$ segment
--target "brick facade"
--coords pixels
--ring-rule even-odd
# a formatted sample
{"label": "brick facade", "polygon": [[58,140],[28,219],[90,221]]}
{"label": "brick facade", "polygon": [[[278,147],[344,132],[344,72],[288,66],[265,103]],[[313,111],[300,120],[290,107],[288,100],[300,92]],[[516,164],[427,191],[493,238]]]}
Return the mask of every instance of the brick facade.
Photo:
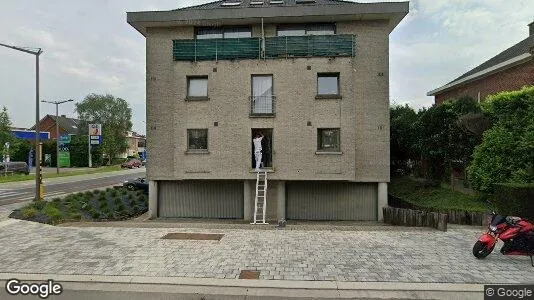
{"label": "brick facade", "polygon": [[447,100],[464,96],[469,96],[477,100],[480,92],[480,100],[482,101],[489,95],[504,91],[518,90],[527,85],[534,85],[534,59],[531,60],[524,63],[480,79],[459,86],[451,90],[439,93],[435,95],[435,103],[439,104]]}

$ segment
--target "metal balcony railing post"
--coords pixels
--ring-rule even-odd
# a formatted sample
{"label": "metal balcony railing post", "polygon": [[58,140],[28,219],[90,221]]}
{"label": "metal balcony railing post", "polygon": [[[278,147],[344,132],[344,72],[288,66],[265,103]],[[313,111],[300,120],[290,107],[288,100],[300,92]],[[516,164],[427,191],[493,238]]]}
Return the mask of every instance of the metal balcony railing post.
{"label": "metal balcony railing post", "polygon": [[285,40],[285,50],[286,58],[287,60],[289,55],[288,50],[288,38],[286,35]]}
{"label": "metal balcony railing post", "polygon": [[216,45],[215,52],[215,60],[218,61],[218,41],[219,40],[215,39],[215,47]]}
{"label": "metal balcony railing post", "polygon": [[194,59],[196,63],[197,61],[197,40],[194,41],[195,48]]}

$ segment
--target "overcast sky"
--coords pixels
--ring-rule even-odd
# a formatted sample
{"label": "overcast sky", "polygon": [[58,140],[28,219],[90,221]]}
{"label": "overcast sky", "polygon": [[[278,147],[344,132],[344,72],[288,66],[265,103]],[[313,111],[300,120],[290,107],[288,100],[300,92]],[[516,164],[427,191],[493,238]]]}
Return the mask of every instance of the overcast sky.
{"label": "overcast sky", "polygon": [[[209,2],[201,0],[93,0],[89,1],[73,0],[2,0],[0,12],[0,42],[20,46],[43,48],[44,52],[41,56],[41,99],[54,101],[72,98],[79,102],[89,93],[110,94],[128,101],[133,111],[133,126],[136,131],[145,133],[145,56],[144,37],[126,23],[126,11],[166,10]],[[390,98],[392,103],[402,104],[407,103],[415,108],[430,106],[434,98],[425,96],[427,92],[448,82],[528,36],[528,24],[534,20],[534,0],[412,0],[410,4],[410,13],[390,36]],[[0,47],[0,105],[8,108],[14,127],[29,127],[35,123],[35,58],[31,55]],[[75,117],[74,104],[68,103],[60,106],[60,114]],[[55,105],[41,104],[41,116],[55,113]]]}

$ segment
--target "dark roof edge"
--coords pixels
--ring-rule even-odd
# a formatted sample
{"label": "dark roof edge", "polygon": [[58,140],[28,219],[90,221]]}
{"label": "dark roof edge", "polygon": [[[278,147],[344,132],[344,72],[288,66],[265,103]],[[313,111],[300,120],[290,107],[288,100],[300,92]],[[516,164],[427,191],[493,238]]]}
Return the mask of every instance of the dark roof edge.
{"label": "dark roof edge", "polygon": [[534,55],[529,53],[524,53],[499,64],[492,66],[473,74],[456,80],[442,86],[433,90],[428,92],[426,96],[434,96],[441,93],[449,91],[462,85],[464,85],[480,79],[500,72],[505,70],[527,62],[533,59]]}
{"label": "dark roof edge", "polygon": [[208,20],[220,20],[265,18],[266,19],[280,17],[300,17],[318,15],[338,16],[356,14],[360,15],[379,14],[387,14],[400,15],[394,19],[397,24],[409,13],[409,2],[381,2],[379,3],[341,3],[337,5],[307,6],[262,7],[229,8],[213,9],[193,9],[183,10],[127,12],[127,22],[144,35],[146,31],[146,25],[140,23],[159,22],[171,22],[184,23],[183,26],[187,25],[192,26],[193,21]]}

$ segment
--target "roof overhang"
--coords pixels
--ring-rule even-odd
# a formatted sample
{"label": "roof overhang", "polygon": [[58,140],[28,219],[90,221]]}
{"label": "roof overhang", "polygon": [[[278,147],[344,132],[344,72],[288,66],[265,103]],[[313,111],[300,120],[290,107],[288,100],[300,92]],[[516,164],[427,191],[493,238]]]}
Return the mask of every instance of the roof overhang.
{"label": "roof overhang", "polygon": [[319,22],[329,22],[363,20],[389,20],[392,29],[409,13],[409,2],[386,2],[382,3],[351,3],[335,5],[309,6],[252,7],[238,8],[194,9],[187,9],[166,11],[127,12],[127,22],[145,36],[149,27],[201,26],[250,24],[261,23],[262,19],[268,23]]}
{"label": "roof overhang", "polygon": [[452,82],[443,86],[428,92],[426,96],[434,96],[441,93],[451,90],[457,87],[480,79],[502,71],[526,62],[530,60],[534,57],[532,53],[525,53],[520,55],[498,64],[468,76]]}

